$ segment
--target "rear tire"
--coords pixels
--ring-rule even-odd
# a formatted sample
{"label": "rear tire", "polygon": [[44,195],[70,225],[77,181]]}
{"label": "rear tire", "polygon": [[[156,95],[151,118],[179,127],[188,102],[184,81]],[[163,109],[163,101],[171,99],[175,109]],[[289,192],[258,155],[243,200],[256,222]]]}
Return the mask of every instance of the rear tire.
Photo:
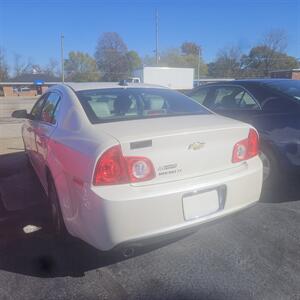
{"label": "rear tire", "polygon": [[273,151],[266,147],[262,147],[259,155],[262,161],[263,165],[263,184],[262,197],[263,201],[270,202],[278,202],[282,196],[286,186],[285,176],[282,176],[282,172],[277,158],[273,152]]}
{"label": "rear tire", "polygon": [[50,208],[51,216],[51,228],[53,232],[56,237],[60,237],[66,234],[67,232],[62,215],[58,196],[55,185],[53,180],[49,175],[48,180],[48,195]]}
{"label": "rear tire", "polygon": [[269,185],[273,183],[277,183],[279,180],[280,175],[280,171],[278,161],[272,151],[265,147],[263,147],[260,152],[260,157],[262,161],[263,165],[263,179],[264,185]]}

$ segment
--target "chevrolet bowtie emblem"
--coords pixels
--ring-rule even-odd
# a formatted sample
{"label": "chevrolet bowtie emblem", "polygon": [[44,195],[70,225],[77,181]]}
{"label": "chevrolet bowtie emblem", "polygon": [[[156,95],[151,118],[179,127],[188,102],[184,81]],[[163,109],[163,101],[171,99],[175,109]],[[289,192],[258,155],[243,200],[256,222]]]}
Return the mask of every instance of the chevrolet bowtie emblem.
{"label": "chevrolet bowtie emblem", "polygon": [[202,149],[205,145],[205,143],[201,142],[195,142],[193,143],[188,146],[188,150],[198,150]]}

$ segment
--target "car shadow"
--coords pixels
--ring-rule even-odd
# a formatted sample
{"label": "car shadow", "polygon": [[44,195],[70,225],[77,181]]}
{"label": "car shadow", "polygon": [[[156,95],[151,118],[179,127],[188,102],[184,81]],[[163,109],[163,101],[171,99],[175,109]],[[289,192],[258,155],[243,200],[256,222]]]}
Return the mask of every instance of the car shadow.
{"label": "car shadow", "polygon": [[296,201],[300,200],[300,194],[299,175],[290,175],[286,177],[282,183],[276,186],[273,186],[266,189],[263,188],[260,200],[261,202],[270,203],[276,203],[289,202]]}
{"label": "car shadow", "polygon": [[[91,270],[103,267],[130,258],[125,256],[121,250],[106,252],[102,252],[77,239],[70,236],[66,236],[59,238],[55,237],[51,231],[49,209],[47,199],[39,181],[31,167],[24,152],[0,155],[0,270],[40,277],[83,276],[85,272]],[[175,241],[175,239],[163,243],[158,243],[150,247],[140,248],[130,257],[140,255]]]}
{"label": "car shadow", "polygon": [[[38,180],[28,162],[24,152],[19,152],[0,156],[0,269],[6,271],[40,277],[46,277],[83,276],[85,272],[106,266],[127,259],[121,251],[106,252],[102,252],[75,238],[68,236],[59,239],[54,237],[51,231],[48,203],[46,197]],[[176,241],[178,237],[167,241],[154,244],[150,247],[140,248],[134,254],[135,257]],[[290,196],[283,199],[290,201],[300,199],[299,191]],[[30,231],[25,229],[29,227]]]}

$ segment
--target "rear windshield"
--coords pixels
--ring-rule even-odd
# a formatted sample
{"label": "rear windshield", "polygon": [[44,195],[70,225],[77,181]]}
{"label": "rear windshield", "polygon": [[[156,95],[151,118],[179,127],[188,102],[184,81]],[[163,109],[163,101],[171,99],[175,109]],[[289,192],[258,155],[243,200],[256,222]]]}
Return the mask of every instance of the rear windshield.
{"label": "rear windshield", "polygon": [[76,93],[88,117],[92,123],[97,123],[118,121],[136,119],[142,119],[160,117],[166,117],[184,115],[207,114],[211,114],[208,110],[190,98],[178,92],[166,89],[148,88],[113,88],[111,89],[85,90]]}
{"label": "rear windshield", "polygon": [[296,80],[277,80],[275,81],[271,81],[264,84],[268,86],[268,87],[283,93],[294,98],[296,100],[300,100],[300,81]]}

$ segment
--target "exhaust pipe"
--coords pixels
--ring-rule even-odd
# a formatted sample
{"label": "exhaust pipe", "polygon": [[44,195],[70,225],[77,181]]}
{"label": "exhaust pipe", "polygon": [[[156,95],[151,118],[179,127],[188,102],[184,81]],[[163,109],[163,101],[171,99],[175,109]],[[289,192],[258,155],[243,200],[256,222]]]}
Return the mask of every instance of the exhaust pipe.
{"label": "exhaust pipe", "polygon": [[133,256],[135,251],[134,252],[134,248],[125,248],[122,252],[122,253],[125,258],[129,258]]}

